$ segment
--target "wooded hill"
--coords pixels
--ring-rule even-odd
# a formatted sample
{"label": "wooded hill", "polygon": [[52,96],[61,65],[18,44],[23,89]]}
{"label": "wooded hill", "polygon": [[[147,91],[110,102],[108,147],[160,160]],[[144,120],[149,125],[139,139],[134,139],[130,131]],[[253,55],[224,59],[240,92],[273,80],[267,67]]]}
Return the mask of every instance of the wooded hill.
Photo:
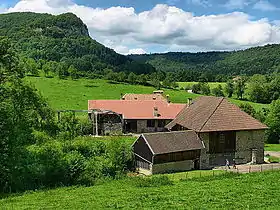
{"label": "wooded hill", "polygon": [[265,74],[275,72],[275,71],[280,72],[280,44],[275,44],[273,45],[268,45],[261,47],[257,47],[244,50],[228,52],[203,52],[195,53],[173,52],[158,54],[130,55],[129,57],[137,61],[139,61],[153,65],[157,70],[167,71],[171,72],[178,71],[200,72],[208,72],[215,75],[219,74],[226,75],[238,75],[242,74],[246,75],[261,74]]}
{"label": "wooded hill", "polygon": [[125,56],[117,53],[113,50],[104,46],[91,38],[88,31],[87,27],[78,17],[71,13],[68,13],[56,16],[48,14],[42,14],[27,12],[22,13],[18,13],[0,14],[0,36],[6,36],[10,38],[16,50],[17,50],[21,57],[32,58],[36,60],[64,62],[68,67],[72,65],[79,71],[96,73],[98,74],[102,73],[105,69],[110,69],[114,71],[121,71],[134,72],[138,74],[145,73],[150,73],[154,71],[153,67],[149,65],[136,62]]}

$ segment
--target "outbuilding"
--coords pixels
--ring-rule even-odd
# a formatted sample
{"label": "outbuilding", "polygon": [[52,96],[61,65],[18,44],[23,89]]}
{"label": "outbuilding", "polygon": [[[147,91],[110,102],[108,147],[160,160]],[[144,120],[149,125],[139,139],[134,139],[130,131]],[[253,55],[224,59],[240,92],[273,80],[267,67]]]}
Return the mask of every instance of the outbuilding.
{"label": "outbuilding", "polygon": [[151,133],[143,134],[136,140],[132,146],[135,157],[136,165],[136,170],[140,173],[148,175],[153,174],[169,172],[192,170],[193,169],[199,169],[199,161],[200,157],[201,149],[204,149],[204,145],[195,131],[188,131],[181,131],[161,133]]}

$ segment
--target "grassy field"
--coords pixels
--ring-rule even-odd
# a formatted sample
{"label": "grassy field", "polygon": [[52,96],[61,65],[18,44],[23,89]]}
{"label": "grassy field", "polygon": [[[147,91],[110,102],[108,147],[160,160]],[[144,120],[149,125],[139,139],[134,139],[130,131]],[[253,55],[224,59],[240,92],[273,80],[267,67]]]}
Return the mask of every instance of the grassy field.
{"label": "grassy field", "polygon": [[280,144],[266,144],[264,149],[266,150],[264,151],[280,151]]}
{"label": "grassy field", "polygon": [[60,188],[52,190],[33,192],[28,192],[21,195],[15,195],[0,199],[0,205],[2,209],[100,209],[279,209],[280,197],[280,175],[279,171],[270,172],[256,173],[238,175],[227,175],[212,177],[206,177],[183,180],[183,181],[159,182],[143,185],[143,181],[138,178],[133,178],[116,181],[110,181],[91,187],[76,187]]}
{"label": "grassy field", "polygon": [[[191,87],[193,84],[197,84],[199,82],[178,82],[179,88]],[[210,82],[208,83],[211,89],[218,86],[219,84],[223,87],[227,84],[223,82]]]}
{"label": "grassy field", "polygon": [[[151,87],[137,85],[121,84],[111,84],[104,80],[90,80],[86,79],[72,80],[60,80],[56,78],[32,77],[26,77],[26,81],[30,83],[35,86],[48,101],[54,109],[87,109],[87,101],[96,99],[120,99],[121,94],[130,93],[152,93],[155,89]],[[169,94],[172,102],[177,103],[186,103],[188,98],[195,98],[200,95],[188,93],[182,90],[174,90],[166,89],[164,94]],[[243,103],[249,103],[257,109],[264,107],[268,107],[268,105],[239,101],[240,100],[229,99],[234,103],[238,104]]]}

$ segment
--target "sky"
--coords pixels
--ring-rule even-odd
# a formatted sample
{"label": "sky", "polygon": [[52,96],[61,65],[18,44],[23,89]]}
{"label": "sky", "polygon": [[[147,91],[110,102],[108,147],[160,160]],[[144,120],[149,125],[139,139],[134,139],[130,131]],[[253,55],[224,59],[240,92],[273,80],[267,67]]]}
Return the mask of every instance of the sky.
{"label": "sky", "polygon": [[245,49],[251,47],[275,43],[280,43],[280,0],[0,0],[0,13],[20,12],[29,11],[41,13],[48,13],[56,15],[67,12],[71,12],[77,15],[88,27],[91,37],[106,46],[112,48],[117,52],[123,54],[161,53],[170,51],[183,52],[222,51]]}

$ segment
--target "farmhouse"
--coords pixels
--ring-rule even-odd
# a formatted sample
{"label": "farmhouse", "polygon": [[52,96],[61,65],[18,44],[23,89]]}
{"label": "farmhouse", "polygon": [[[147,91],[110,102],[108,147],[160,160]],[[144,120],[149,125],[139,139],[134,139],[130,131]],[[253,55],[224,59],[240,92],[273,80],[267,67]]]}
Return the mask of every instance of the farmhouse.
{"label": "farmhouse", "polygon": [[[264,134],[267,127],[243,111],[237,106],[227,101],[227,99],[220,97],[204,96],[198,98],[183,109],[176,117],[173,121],[169,123],[166,127],[171,133],[175,131],[195,132],[204,146],[199,153],[199,163],[197,163],[200,169],[206,169],[225,164],[225,160],[228,159],[231,163],[234,158],[237,164],[250,163],[262,163],[264,158]],[[141,156],[140,152],[138,147],[133,147],[137,157]],[[181,139],[179,138],[172,143],[181,145]],[[158,138],[165,138],[165,134],[158,134]],[[188,170],[186,164],[181,170]],[[194,165],[189,165],[188,169],[194,168]],[[173,169],[176,170],[180,170],[176,165]],[[188,137],[185,141],[193,141]],[[174,163],[179,160],[174,159]],[[152,160],[150,164],[155,164]],[[152,170],[149,171],[154,172],[158,172]],[[171,169],[168,168],[169,172]]]}
{"label": "farmhouse", "polygon": [[165,100],[88,100],[88,109],[90,113],[90,117],[94,124],[94,134],[104,135],[117,132],[118,133],[124,132],[127,133],[131,132],[132,133],[160,132],[166,130],[164,127],[176,117],[176,115],[186,106],[183,104],[177,104],[169,103]]}

